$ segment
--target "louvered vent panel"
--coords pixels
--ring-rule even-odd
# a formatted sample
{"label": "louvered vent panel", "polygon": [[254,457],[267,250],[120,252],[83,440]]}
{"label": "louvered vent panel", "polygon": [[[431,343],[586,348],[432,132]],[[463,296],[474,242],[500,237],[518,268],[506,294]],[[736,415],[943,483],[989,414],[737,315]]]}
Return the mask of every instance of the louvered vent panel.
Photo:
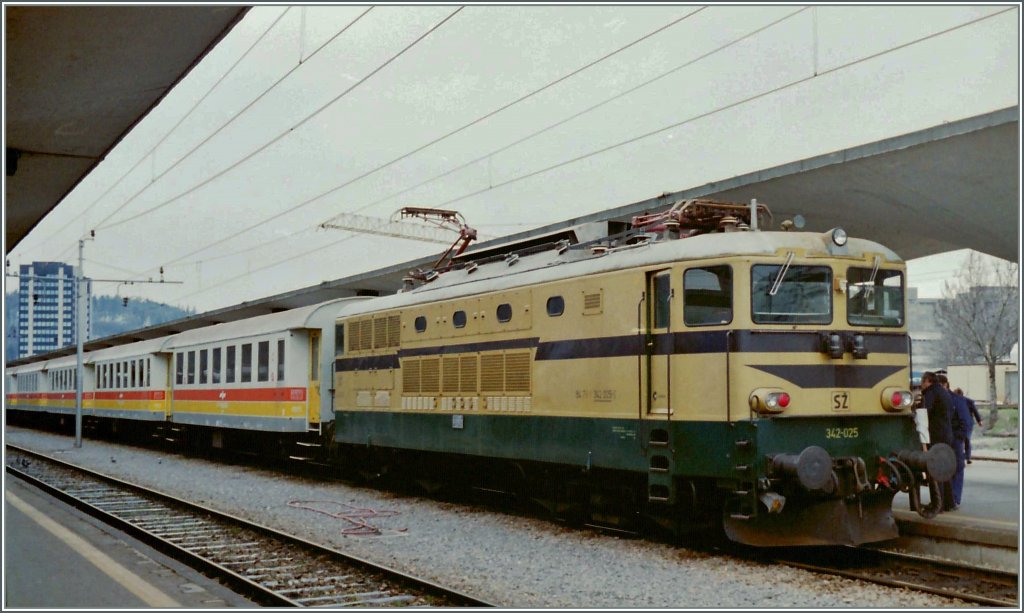
{"label": "louvered vent panel", "polygon": [[402,361],[403,385],[403,392],[407,394],[417,394],[421,392],[420,379],[420,360],[416,359],[406,359]]}
{"label": "louvered vent panel", "polygon": [[359,347],[359,331],[361,327],[360,322],[350,322],[347,324],[348,330],[348,351],[357,351]]}
{"label": "louvered vent panel", "polygon": [[477,390],[477,360],[476,356],[465,356],[460,358],[460,386],[459,391],[462,393],[476,394]]}
{"label": "louvered vent panel", "polygon": [[426,358],[421,360],[421,392],[424,394],[435,394],[439,392],[440,386],[440,358]]}
{"label": "louvered vent panel", "polygon": [[584,294],[584,311],[593,311],[600,310],[602,305],[602,297],[601,293]]}
{"label": "louvered vent panel", "polygon": [[505,370],[505,391],[511,393],[529,393],[531,386],[531,365],[529,352],[522,352],[506,355]]}
{"label": "louvered vent panel", "polygon": [[374,320],[373,321],[373,348],[383,348],[387,346],[387,318],[379,318]]}
{"label": "louvered vent panel", "polygon": [[361,322],[359,348],[361,350],[367,350],[372,349],[372,320],[365,320]]}
{"label": "louvered vent panel", "polygon": [[392,315],[387,317],[387,347],[400,347],[400,329],[401,327],[399,315]]}
{"label": "louvered vent panel", "polygon": [[444,357],[442,360],[442,391],[446,393],[455,393],[459,392],[460,383],[459,382],[459,358],[455,357]]}
{"label": "louvered vent panel", "polygon": [[482,355],[480,358],[480,388],[482,393],[500,393],[504,391],[504,355],[499,354],[497,355]]}

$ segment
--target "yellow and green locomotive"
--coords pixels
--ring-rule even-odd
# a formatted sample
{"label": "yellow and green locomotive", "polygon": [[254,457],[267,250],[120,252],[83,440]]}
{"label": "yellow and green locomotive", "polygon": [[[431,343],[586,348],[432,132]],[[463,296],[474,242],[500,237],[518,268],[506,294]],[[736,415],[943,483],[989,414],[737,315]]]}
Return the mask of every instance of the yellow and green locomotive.
{"label": "yellow and green locomotive", "polygon": [[661,214],[635,219],[631,231],[589,242],[559,242],[459,263],[400,293],[343,306],[336,324],[334,438],[344,454],[373,455],[378,462],[405,460],[398,468],[428,475],[430,466],[448,480],[512,484],[556,512],[582,513],[588,521],[640,519],[680,531],[721,525],[731,540],[754,545],[794,545],[871,542],[898,536],[890,507],[897,490],[910,491],[912,505],[925,516],[935,512],[920,502],[918,488],[952,476],[952,451],[941,444],[924,453],[913,422],[909,340],[905,316],[905,265],[894,252],[874,242],[847,237],[840,228],[824,233],[758,230],[759,221],[770,214],[765,207],[687,199]]}

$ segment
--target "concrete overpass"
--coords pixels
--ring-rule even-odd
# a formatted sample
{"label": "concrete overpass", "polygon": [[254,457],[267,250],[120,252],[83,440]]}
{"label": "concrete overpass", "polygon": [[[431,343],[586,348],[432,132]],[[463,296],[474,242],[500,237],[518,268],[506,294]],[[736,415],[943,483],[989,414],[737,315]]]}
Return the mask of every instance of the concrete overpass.
{"label": "concrete overpass", "polygon": [[8,254],[117,144],[164,97],[249,10],[243,6],[114,6],[5,6],[6,76],[5,160],[6,164],[5,214],[6,227],[5,250]]}

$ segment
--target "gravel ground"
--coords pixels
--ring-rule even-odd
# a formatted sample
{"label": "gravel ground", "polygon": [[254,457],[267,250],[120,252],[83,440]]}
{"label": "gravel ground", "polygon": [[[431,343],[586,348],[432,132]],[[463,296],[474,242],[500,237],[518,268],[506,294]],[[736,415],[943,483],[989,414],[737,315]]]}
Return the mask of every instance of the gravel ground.
{"label": "gravel ground", "polygon": [[[81,448],[73,448],[73,438],[7,426],[6,441],[157,490],[218,509],[453,588],[506,608],[925,608],[969,606],[962,601],[840,578],[827,577],[792,568],[764,565],[660,544],[569,529],[553,523],[338,483],[307,480],[243,466],[221,464],[85,439]],[[382,530],[379,536],[355,536],[342,533],[353,524],[337,516],[345,504],[381,513],[367,521]]]}

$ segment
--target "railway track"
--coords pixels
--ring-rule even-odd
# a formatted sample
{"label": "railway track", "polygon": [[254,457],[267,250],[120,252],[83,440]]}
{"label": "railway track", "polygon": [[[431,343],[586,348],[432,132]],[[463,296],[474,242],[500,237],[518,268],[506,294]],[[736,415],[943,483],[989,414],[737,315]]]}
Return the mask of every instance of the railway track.
{"label": "railway track", "polygon": [[431,607],[489,607],[493,605],[432,583],[238,518],[50,458],[28,450],[6,445],[6,472],[27,482],[216,579],[257,602],[266,606],[375,607],[426,606]]}
{"label": "railway track", "polygon": [[811,571],[856,579],[893,587],[901,587],[952,598],[986,606],[1019,608],[1018,593],[1018,574],[961,567],[953,564],[864,548],[850,547],[832,547],[770,554],[771,563],[783,564]]}

